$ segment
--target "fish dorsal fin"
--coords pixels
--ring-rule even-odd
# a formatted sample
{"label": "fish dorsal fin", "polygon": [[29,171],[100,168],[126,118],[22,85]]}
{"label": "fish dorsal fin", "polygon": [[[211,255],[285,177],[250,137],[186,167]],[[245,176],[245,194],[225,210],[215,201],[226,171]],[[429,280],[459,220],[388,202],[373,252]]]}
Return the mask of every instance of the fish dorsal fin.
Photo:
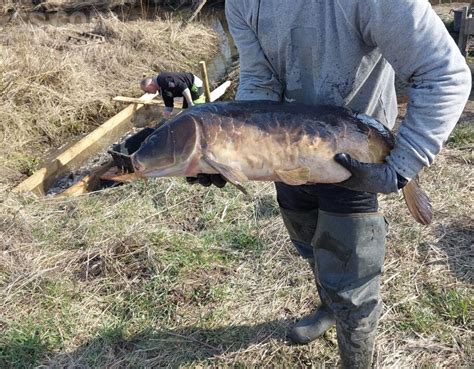
{"label": "fish dorsal fin", "polygon": [[307,167],[303,167],[292,170],[277,170],[275,171],[278,176],[281,180],[283,182],[289,185],[302,185],[308,183],[310,175],[310,169]]}
{"label": "fish dorsal fin", "polygon": [[239,169],[232,168],[224,164],[222,164],[209,157],[209,155],[204,155],[203,160],[220,174],[229,182],[235,186],[246,195],[248,194],[244,187],[243,188],[242,183],[248,181],[248,177]]}

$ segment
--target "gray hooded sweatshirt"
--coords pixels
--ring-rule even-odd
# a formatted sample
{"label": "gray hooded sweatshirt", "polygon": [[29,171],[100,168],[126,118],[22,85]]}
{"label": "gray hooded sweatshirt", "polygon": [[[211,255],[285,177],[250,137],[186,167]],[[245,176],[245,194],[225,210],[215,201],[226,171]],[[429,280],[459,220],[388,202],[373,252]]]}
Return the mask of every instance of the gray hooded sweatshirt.
{"label": "gray hooded sweatshirt", "polygon": [[395,72],[404,81],[410,84],[408,110],[396,137],[396,145],[386,160],[403,178],[412,179],[423,167],[431,164],[460,117],[471,89],[471,73],[455,43],[427,0],[226,0],[226,15],[230,31],[236,43],[240,57],[240,83],[236,99],[241,100],[267,100],[343,106],[375,117],[389,128],[393,127],[397,114],[397,104],[394,83]]}

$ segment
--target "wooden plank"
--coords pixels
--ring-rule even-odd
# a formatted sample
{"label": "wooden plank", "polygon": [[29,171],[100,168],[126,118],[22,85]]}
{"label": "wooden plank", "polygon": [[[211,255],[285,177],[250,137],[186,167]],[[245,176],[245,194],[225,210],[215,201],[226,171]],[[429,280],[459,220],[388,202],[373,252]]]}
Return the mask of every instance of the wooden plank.
{"label": "wooden plank", "polygon": [[468,35],[474,35],[474,18],[468,18],[464,21],[466,22],[465,27],[465,34]]}
{"label": "wooden plank", "polygon": [[[134,103],[130,105],[79,141],[64,152],[59,155],[47,165],[37,171],[32,175],[13,189],[14,192],[32,192],[38,195],[44,195],[50,186],[58,176],[66,172],[79,166],[84,160],[102,150],[121,137],[131,128],[131,120],[135,110],[141,109],[148,102],[158,95],[156,94],[146,94],[138,99],[141,103]],[[230,85],[230,81],[227,81],[211,92],[211,102],[219,99]],[[78,189],[71,191],[81,191]],[[181,110],[175,108],[176,111]]]}
{"label": "wooden plank", "polygon": [[213,102],[217,100],[224,95],[224,94],[229,87],[230,87],[231,83],[230,81],[226,81],[210,93],[210,101]]}
{"label": "wooden plank", "polygon": [[[47,190],[57,176],[67,171],[72,169],[81,163],[91,155],[107,147],[112,142],[118,139],[131,128],[130,123],[135,105],[137,105],[137,110],[143,108],[143,104],[134,104],[129,106],[110,119],[79,141],[70,148],[58,156],[47,165],[36,172],[12,190],[15,192],[32,192],[38,195],[44,195]],[[150,100],[154,98],[157,94],[145,94],[139,99]]]}
{"label": "wooden plank", "polygon": [[191,16],[186,20],[185,25],[193,21],[198,14],[201,10],[204,5],[206,4],[207,0],[200,0],[199,4],[196,7],[196,8]]}
{"label": "wooden plank", "polygon": [[210,88],[208,78],[207,70],[205,61],[200,61],[199,64],[201,68],[201,71],[203,79],[205,96],[206,102],[210,102],[211,101],[210,98],[211,93],[210,92]]}
{"label": "wooden plank", "polygon": [[140,178],[146,178],[135,172],[130,173],[122,172],[120,168],[115,167],[111,167],[111,168],[100,176],[101,179],[124,183],[128,183]]}
{"label": "wooden plank", "polygon": [[121,96],[117,96],[112,100],[115,101],[131,103],[147,105],[159,105],[164,106],[164,104],[162,101],[154,100],[147,100],[140,98],[134,98]]}
{"label": "wooden plank", "polygon": [[462,54],[465,56],[467,55],[466,48],[467,50],[467,43],[469,35],[466,32],[467,18],[469,11],[469,7],[464,7],[463,10],[461,23],[458,42],[458,46]]}

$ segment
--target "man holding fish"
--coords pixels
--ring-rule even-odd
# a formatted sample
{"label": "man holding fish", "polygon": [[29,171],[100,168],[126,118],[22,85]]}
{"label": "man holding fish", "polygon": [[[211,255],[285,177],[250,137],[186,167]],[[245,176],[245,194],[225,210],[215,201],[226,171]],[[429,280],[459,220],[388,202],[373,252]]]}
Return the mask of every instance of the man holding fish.
{"label": "man holding fish", "polygon": [[304,344],[316,339],[332,326],[336,325],[341,361],[343,368],[368,368],[371,362],[377,325],[382,305],[379,290],[385,250],[386,222],[378,210],[376,193],[395,192],[417,176],[422,168],[431,164],[458,120],[471,90],[471,74],[455,43],[427,0],[380,1],[376,0],[332,0],[292,1],[226,0],[226,14],[230,30],[238,48],[240,57],[240,83],[236,100],[266,100],[343,106],[372,116],[389,128],[393,127],[397,114],[397,104],[394,85],[394,73],[411,85],[407,113],[396,136],[395,146],[386,157],[384,163],[371,164],[361,163],[345,153],[337,154],[334,159],[353,175],[339,186],[327,184],[293,186],[276,181],[277,196],[283,219],[295,247],[314,269],[321,306],[294,326],[288,335],[294,342]]}
{"label": "man holding fish", "polygon": [[[380,284],[385,252],[386,221],[378,211],[377,193],[391,193],[403,189],[408,209],[419,223],[428,224],[431,220],[431,209],[428,199],[418,186],[415,178],[422,168],[431,164],[457,122],[471,90],[471,74],[456,45],[427,0],[330,0],[292,1],[226,0],[226,17],[240,55],[240,83],[235,102],[207,104],[189,109],[156,130],[131,157],[137,174],[147,176],[188,176],[205,185],[215,184],[221,187],[227,180],[242,190],[245,180],[274,181],[282,217],[294,245],[313,270],[321,304],[314,312],[296,323],[287,336],[297,344],[306,344],[316,339],[332,326],[336,326],[341,363],[344,368],[368,368],[371,364],[377,327],[381,309]],[[398,115],[394,81],[395,71],[401,79],[410,84],[407,114],[394,138],[390,132]]]}

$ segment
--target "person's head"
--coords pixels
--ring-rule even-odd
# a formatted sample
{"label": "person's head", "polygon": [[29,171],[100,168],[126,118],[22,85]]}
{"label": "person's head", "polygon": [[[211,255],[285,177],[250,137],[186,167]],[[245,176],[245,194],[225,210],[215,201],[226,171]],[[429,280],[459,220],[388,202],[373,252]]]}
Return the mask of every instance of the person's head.
{"label": "person's head", "polygon": [[159,91],[159,86],[157,83],[155,78],[147,77],[148,78],[144,78],[140,83],[140,89],[147,93],[151,93],[153,94]]}

